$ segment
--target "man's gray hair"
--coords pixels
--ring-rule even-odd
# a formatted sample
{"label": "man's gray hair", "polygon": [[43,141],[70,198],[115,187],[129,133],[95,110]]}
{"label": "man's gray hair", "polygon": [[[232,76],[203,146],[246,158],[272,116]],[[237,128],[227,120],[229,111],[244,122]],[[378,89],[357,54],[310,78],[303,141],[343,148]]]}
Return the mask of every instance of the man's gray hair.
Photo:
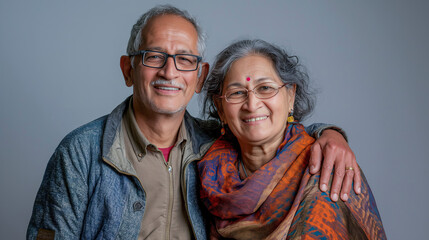
{"label": "man's gray hair", "polygon": [[213,68],[205,82],[204,89],[206,95],[204,101],[204,106],[203,111],[212,118],[220,120],[213,100],[222,94],[223,84],[225,77],[229,70],[233,62],[239,59],[252,54],[264,56],[271,60],[278,75],[284,83],[296,84],[296,90],[294,106],[294,118],[299,121],[303,120],[306,116],[312,112],[315,102],[314,95],[309,87],[309,78],[302,66],[298,65],[298,58],[295,56],[290,56],[281,48],[259,39],[253,40],[244,40],[238,41],[230,45],[217,55],[213,65]]}
{"label": "man's gray hair", "polygon": [[[167,5],[159,5],[154,7],[142,15],[134,25],[133,25],[127,48],[127,54],[130,55],[136,53],[139,49],[143,39],[142,31],[150,19],[158,16],[165,15],[169,14],[179,16],[190,22],[195,28],[197,32],[198,36],[198,40],[197,45],[199,53],[204,58],[206,43],[206,36],[197,22],[195,18],[190,15],[186,10],[181,10],[171,5],[165,4]],[[133,67],[133,57],[131,61]]]}

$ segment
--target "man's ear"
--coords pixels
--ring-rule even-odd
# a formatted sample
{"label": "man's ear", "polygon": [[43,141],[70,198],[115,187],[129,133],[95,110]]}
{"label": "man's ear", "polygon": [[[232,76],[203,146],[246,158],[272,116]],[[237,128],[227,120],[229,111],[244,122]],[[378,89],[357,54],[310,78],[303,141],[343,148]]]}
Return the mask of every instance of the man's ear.
{"label": "man's ear", "polygon": [[132,71],[131,60],[129,56],[122,55],[120,59],[120,65],[123,75],[126,85],[126,86],[130,87],[133,86],[132,73]]}
{"label": "man's ear", "polygon": [[209,63],[205,62],[202,62],[200,68],[200,73],[198,75],[198,81],[195,92],[198,93],[200,93],[203,87],[205,81],[207,77],[209,70]]}

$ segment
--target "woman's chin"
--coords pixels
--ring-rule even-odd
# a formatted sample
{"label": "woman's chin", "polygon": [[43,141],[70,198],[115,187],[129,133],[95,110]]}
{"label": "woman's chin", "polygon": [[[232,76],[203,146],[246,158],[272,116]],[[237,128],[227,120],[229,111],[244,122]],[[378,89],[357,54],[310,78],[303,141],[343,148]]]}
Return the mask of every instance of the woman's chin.
{"label": "woman's chin", "polygon": [[255,134],[243,136],[240,139],[239,137],[239,141],[240,143],[251,144],[255,144],[259,145],[264,143],[269,142],[269,138],[271,137],[265,133],[263,134]]}

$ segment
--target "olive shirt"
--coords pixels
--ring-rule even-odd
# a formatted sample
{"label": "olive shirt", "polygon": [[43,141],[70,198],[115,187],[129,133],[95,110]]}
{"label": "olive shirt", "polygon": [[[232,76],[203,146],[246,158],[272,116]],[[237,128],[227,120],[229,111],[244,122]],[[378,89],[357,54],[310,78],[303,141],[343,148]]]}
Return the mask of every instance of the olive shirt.
{"label": "olive shirt", "polygon": [[139,128],[133,112],[132,101],[130,101],[129,106],[123,117],[121,132],[123,131],[125,146],[125,156],[131,162],[135,169],[139,180],[146,194],[146,206],[139,234],[138,239],[189,239],[193,238],[192,230],[185,208],[180,186],[182,170],[182,154],[188,137],[184,121],[182,121],[177,137],[176,141],[170,152],[169,159],[164,159],[163,153],[154,145],[148,141]]}

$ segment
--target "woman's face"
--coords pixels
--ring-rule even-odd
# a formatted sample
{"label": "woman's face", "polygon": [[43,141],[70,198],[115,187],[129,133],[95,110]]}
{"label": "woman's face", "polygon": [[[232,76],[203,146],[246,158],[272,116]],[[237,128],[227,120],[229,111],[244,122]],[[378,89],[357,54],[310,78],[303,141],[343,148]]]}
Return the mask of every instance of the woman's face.
{"label": "woman's face", "polygon": [[[243,103],[229,103],[224,98],[218,99],[217,103],[218,111],[222,121],[226,123],[238,140],[240,144],[245,143],[259,145],[268,143],[282,141],[284,132],[286,127],[288,114],[293,107],[295,92],[295,87],[281,87],[276,96],[266,99],[258,99],[253,92],[249,92],[248,97]],[[271,60],[261,55],[250,55],[237,60],[233,63],[224,80],[222,94],[223,96],[227,92],[235,89],[244,87],[250,90],[261,84],[271,84],[281,86],[284,84],[276,72]]]}

